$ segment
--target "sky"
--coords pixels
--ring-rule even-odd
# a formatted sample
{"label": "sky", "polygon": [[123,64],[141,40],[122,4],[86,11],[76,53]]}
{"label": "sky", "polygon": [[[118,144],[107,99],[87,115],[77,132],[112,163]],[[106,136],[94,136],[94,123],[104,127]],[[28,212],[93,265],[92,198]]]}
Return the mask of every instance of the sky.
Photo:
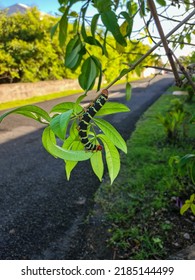
{"label": "sky", "polygon": [[[37,6],[40,11],[48,13],[55,15],[57,12],[59,15],[58,9],[60,6],[58,0],[10,0],[0,0],[0,7],[7,7],[14,4],[19,3],[25,4],[29,6]],[[183,55],[187,55],[193,51],[194,51],[194,47],[186,46],[185,46],[183,50],[178,49],[177,47],[176,54],[178,56]],[[167,24],[167,22],[166,22],[163,27],[165,35],[166,34],[175,26],[174,23]],[[169,16],[171,17],[172,15],[175,16],[177,12],[175,7],[173,7],[171,11],[170,9]],[[139,23],[138,21],[134,23],[134,27],[135,29],[139,27],[140,27],[140,17],[139,19]],[[154,34],[158,35],[157,31],[155,29],[155,25],[153,30],[152,31],[153,36]],[[148,39],[143,43],[149,44],[149,43]],[[181,14],[181,9],[177,11]],[[163,20],[161,23],[163,24]],[[195,43],[193,39],[193,43]],[[162,50],[163,49],[159,50],[162,51]]]}

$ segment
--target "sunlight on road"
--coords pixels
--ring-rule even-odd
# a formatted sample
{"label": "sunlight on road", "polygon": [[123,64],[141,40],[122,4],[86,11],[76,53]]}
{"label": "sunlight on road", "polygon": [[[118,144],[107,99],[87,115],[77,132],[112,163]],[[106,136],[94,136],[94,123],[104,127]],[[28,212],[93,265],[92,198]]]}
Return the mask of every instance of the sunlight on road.
{"label": "sunlight on road", "polygon": [[21,126],[14,128],[10,128],[10,130],[8,131],[3,130],[1,131],[0,129],[0,144],[2,144],[6,142],[10,141],[25,135],[33,132],[37,130],[37,127],[31,126]]}

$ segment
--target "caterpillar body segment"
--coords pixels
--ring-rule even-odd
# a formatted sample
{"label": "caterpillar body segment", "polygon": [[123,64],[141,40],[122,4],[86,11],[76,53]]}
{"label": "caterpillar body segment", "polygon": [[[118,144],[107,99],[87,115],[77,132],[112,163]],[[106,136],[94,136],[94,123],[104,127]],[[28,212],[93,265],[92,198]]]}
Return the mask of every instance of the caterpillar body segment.
{"label": "caterpillar body segment", "polygon": [[79,134],[81,141],[83,144],[86,150],[91,151],[100,151],[102,150],[102,146],[91,143],[88,137],[87,132],[89,123],[91,120],[95,115],[102,107],[106,102],[108,98],[108,91],[104,89],[101,93],[95,100],[92,105],[89,106],[86,110],[82,117],[81,121],[79,123]]}

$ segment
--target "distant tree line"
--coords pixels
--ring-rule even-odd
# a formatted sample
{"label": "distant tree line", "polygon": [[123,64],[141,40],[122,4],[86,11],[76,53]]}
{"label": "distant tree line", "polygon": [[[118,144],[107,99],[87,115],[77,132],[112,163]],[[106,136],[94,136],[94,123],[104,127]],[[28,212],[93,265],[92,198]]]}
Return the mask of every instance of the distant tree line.
{"label": "distant tree line", "polygon": [[[51,40],[50,32],[52,28],[56,23],[58,19],[49,15],[43,17],[40,13],[37,8],[32,8],[24,14],[18,13],[8,16],[5,11],[0,11],[0,83],[25,82],[33,82],[45,80],[56,80],[66,78],[77,78],[80,73],[82,65],[75,70],[66,68],[64,64],[65,51],[66,47],[60,47],[57,32]],[[114,38],[111,35],[107,41],[108,46],[107,47],[108,55],[102,59],[102,55],[99,47],[88,45],[87,50],[91,55],[95,54],[99,59],[103,66],[103,72],[106,80],[109,81],[119,73],[124,67],[124,63],[132,63],[148,51],[150,47],[138,41],[133,41],[129,42],[125,50],[125,55],[120,49],[116,49]],[[153,65],[159,64],[160,58],[156,55],[150,55],[144,62],[144,64]],[[70,39],[73,35],[73,25],[69,24],[68,31],[68,36]],[[143,65],[136,68],[136,74],[140,76]],[[131,73],[131,75],[135,75],[135,71]],[[100,32],[100,41],[101,39],[101,29]]]}

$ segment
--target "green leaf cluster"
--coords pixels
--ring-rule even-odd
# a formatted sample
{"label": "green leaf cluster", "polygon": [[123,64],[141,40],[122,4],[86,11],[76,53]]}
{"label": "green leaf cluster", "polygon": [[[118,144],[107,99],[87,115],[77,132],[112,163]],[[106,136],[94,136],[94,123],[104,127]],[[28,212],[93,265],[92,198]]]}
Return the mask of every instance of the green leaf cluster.
{"label": "green leaf cluster", "polygon": [[[93,88],[96,83],[98,91],[101,88],[102,76],[109,82],[119,75],[124,68],[123,63],[127,63],[132,64],[142,56],[150,48],[134,40],[130,41],[133,25],[133,20],[139,9],[138,5],[135,2],[129,1],[122,3],[119,1],[101,1],[93,1],[93,9],[97,9],[90,20],[88,16],[88,9],[90,9],[91,1],[84,1],[81,3],[81,8],[79,14],[74,8],[74,4],[80,1],[64,1],[61,3],[60,11],[63,12],[61,19],[66,15],[68,15],[68,21],[74,24],[70,32],[71,38],[68,33],[64,37],[59,27],[59,37],[65,38],[64,42],[65,54],[65,66],[79,76],[79,83],[82,89],[87,91]],[[152,64],[158,63],[155,56],[151,56],[145,60],[145,63]],[[133,71],[132,69],[132,74],[140,75],[142,71],[142,63]],[[54,34],[58,29],[60,22],[52,28],[51,36],[54,36]],[[67,23],[65,23],[63,28],[67,29]],[[129,70],[127,73],[127,80],[129,77]],[[61,46],[63,46],[61,39]]]}
{"label": "green leaf cluster", "polygon": [[[42,135],[42,142],[44,147],[52,156],[64,160],[67,179],[69,179],[71,172],[78,162],[90,159],[91,167],[101,182],[104,172],[104,164],[102,151],[85,151],[78,133],[80,119],[85,110],[83,108],[80,103],[86,95],[86,93],[78,98],[76,102],[64,102],[54,106],[49,114],[44,110],[34,105],[29,105],[14,109],[0,116],[0,122],[2,122],[4,118],[13,113],[24,115],[46,125]],[[122,112],[128,112],[129,108],[122,104],[115,102],[107,102],[98,113],[97,116],[90,121],[88,128],[88,136],[91,142],[98,144],[102,144],[104,148],[106,161],[111,182],[112,183],[117,176],[120,169],[120,158],[118,148],[125,153],[127,153],[126,143],[117,130],[109,123],[103,119],[97,117],[100,116]],[[96,133],[96,127],[102,132]]]}
{"label": "green leaf cluster", "polygon": [[159,123],[163,125],[165,133],[166,133],[167,139],[170,142],[175,143],[178,141],[179,137],[186,137],[187,131],[187,127],[190,122],[191,116],[191,114],[187,112],[184,108],[184,104],[181,100],[175,99],[173,99],[167,111],[162,114],[158,114],[156,117]]}
{"label": "green leaf cluster", "polygon": [[195,194],[192,194],[190,197],[190,199],[186,200],[184,204],[183,205],[180,210],[180,214],[183,215],[188,209],[192,209],[191,210],[194,216],[195,214]]}
{"label": "green leaf cluster", "polygon": [[170,158],[169,163],[172,168],[175,167],[177,168],[178,172],[179,175],[182,176],[188,175],[191,179],[194,185],[195,183],[195,154],[186,154],[186,155],[182,157],[174,156]]}

